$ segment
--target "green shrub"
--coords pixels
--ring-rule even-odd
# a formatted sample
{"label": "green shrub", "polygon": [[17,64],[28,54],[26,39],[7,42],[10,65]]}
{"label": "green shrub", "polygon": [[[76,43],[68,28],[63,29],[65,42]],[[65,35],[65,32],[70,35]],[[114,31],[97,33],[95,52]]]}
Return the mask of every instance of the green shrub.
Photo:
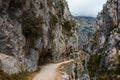
{"label": "green shrub", "polygon": [[116,69],[111,69],[107,71],[108,76],[109,75],[113,75],[116,74]]}
{"label": "green shrub", "polygon": [[120,64],[116,69],[116,74],[120,75]]}
{"label": "green shrub", "polygon": [[60,18],[64,13],[64,9],[65,7],[63,1],[63,0],[58,0],[55,5],[58,11],[57,14]]}
{"label": "green shrub", "polygon": [[63,25],[63,29],[67,31],[68,32],[70,32],[72,27],[70,21],[65,20]]}
{"label": "green shrub", "polygon": [[50,22],[49,22],[51,27],[55,26],[58,21],[57,17],[53,14],[51,12],[50,15]]}
{"label": "green shrub", "polygon": [[89,65],[91,65],[93,67],[98,68],[99,66],[100,56],[98,54],[94,54],[93,56],[92,54],[89,60]]}
{"label": "green shrub", "polygon": [[114,25],[110,27],[109,26],[108,30],[111,31],[118,27],[117,25]]}
{"label": "green shrub", "polygon": [[100,59],[100,55],[96,54],[94,54],[90,56],[89,63],[94,66],[97,66],[98,67]]}
{"label": "green shrub", "polygon": [[119,63],[120,61],[120,54],[118,57]]}
{"label": "green shrub", "polygon": [[70,20],[64,19],[64,21],[62,25],[63,29],[68,36],[71,36],[72,35],[71,30],[75,28],[76,26],[76,22],[74,20]]}
{"label": "green shrub", "polygon": [[23,33],[24,35],[28,35],[29,34],[37,36],[41,36],[41,29],[40,24],[44,23],[43,22],[42,17],[36,18],[36,16],[32,13],[28,14],[30,13],[25,13],[23,17],[24,18],[23,21],[22,27]]}
{"label": "green shrub", "polygon": [[99,76],[99,80],[110,80],[109,77],[110,76]]}
{"label": "green shrub", "polygon": [[94,55],[91,55],[88,63],[89,66],[88,67],[89,73],[90,71],[90,76],[92,77],[96,75],[97,73],[98,75],[99,69],[99,65],[100,59],[100,55],[96,54],[92,54]]}
{"label": "green shrub", "polygon": [[120,67],[118,66],[117,68],[108,70],[107,73],[109,75],[120,75]]}
{"label": "green shrub", "polygon": [[63,29],[67,31],[68,32],[70,32],[72,28],[74,28],[76,26],[76,22],[73,20],[66,20],[65,18],[63,25]]}
{"label": "green shrub", "polygon": [[24,1],[18,0],[14,0],[10,3],[10,7],[21,8],[22,8],[23,4],[22,2]]}

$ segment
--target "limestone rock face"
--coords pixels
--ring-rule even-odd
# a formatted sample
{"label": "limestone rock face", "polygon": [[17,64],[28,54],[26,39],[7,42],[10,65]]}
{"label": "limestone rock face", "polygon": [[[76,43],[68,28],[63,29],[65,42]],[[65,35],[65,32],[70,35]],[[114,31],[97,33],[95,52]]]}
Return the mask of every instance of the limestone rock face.
{"label": "limestone rock face", "polygon": [[[18,63],[18,61],[15,57],[6,55],[1,53],[0,56],[0,69],[4,70],[4,72],[9,73],[15,73],[20,71],[20,67]],[[14,68],[13,69],[13,67],[14,67]]]}
{"label": "limestone rock face", "polygon": [[[10,74],[25,71],[31,72],[36,70],[38,67],[38,65],[48,62],[57,62],[65,60],[69,58],[70,53],[78,50],[78,43],[77,28],[75,20],[72,17],[69,11],[67,4],[65,0],[0,0],[0,70],[2,70],[5,72]],[[7,57],[2,57],[2,56],[6,56]]]}
{"label": "limestone rock face", "polygon": [[[107,3],[103,6],[103,10],[98,14],[97,19],[97,30],[95,34],[91,39],[88,45],[88,49],[87,49],[89,53],[93,54],[97,54],[100,55],[99,66],[99,68],[100,72],[107,73],[109,76],[109,73],[113,73],[109,71],[111,70],[115,71],[119,71],[120,66],[118,65],[120,65],[120,61],[119,56],[120,58],[120,51],[119,53],[120,47],[119,43],[120,41],[120,0],[107,0]],[[119,75],[119,73],[115,72],[116,73],[112,72],[115,73],[111,75]]]}
{"label": "limestone rock face", "polygon": [[[76,22],[71,15],[67,4],[65,0],[0,0],[0,70],[4,71],[6,73],[12,74],[26,71],[29,72],[35,71],[38,67],[38,66],[46,63],[63,61],[71,58],[71,53],[73,56],[75,60],[76,58],[77,62],[78,63],[68,65],[63,76],[62,75],[62,80],[85,80],[83,79],[89,80],[89,76],[86,71],[84,67],[83,62],[84,60],[81,61],[82,57],[80,57],[81,54],[78,49],[78,35]],[[77,70],[76,72],[74,71]]]}

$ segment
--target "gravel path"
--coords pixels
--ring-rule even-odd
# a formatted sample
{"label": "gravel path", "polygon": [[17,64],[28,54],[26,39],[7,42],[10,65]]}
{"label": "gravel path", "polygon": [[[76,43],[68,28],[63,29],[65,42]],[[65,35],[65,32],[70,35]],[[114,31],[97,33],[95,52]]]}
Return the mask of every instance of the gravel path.
{"label": "gravel path", "polygon": [[43,67],[40,71],[33,79],[34,80],[56,80],[56,76],[57,78],[59,74],[59,68],[64,65],[75,61],[73,60],[68,60],[70,61],[66,61],[54,64],[50,64],[43,66]]}

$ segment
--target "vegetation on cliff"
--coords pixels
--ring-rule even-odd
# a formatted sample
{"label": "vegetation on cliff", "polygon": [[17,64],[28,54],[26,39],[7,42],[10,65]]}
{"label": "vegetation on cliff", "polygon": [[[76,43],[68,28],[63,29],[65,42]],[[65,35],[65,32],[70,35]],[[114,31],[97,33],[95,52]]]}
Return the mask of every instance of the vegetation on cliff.
{"label": "vegetation on cliff", "polygon": [[[41,26],[43,22],[43,18],[42,17],[38,17],[38,19],[33,12],[25,12],[23,15],[23,22],[22,26],[23,34],[26,35],[31,35],[38,36],[42,35],[41,30]],[[28,17],[28,15],[29,15],[29,16]]]}
{"label": "vegetation on cliff", "polygon": [[29,75],[31,74],[29,73],[25,73],[13,74],[10,75],[5,73],[2,71],[0,71],[0,80],[28,80],[27,77]]}

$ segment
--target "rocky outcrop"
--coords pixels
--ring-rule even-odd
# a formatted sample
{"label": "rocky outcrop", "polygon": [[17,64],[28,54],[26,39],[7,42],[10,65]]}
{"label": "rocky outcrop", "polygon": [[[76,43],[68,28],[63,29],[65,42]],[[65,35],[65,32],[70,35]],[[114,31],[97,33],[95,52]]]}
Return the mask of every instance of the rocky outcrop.
{"label": "rocky outcrop", "polygon": [[[0,65],[1,63],[0,70],[1,68],[4,72],[11,73],[17,73],[21,71],[30,71],[28,72],[34,71],[37,69],[38,65],[42,64],[46,62],[56,62],[61,61],[68,58],[70,52],[78,49],[78,38],[76,28],[76,24],[69,11],[67,4],[65,0],[17,0],[19,1],[13,0],[0,0],[0,54],[3,55],[9,56],[9,58],[5,59],[7,58],[0,59]],[[9,63],[13,63],[13,65],[10,65],[10,69],[9,67]],[[19,68],[15,67],[19,65]],[[1,67],[1,66],[5,66],[6,67]]]}
{"label": "rocky outcrop", "polygon": [[79,45],[80,47],[78,48],[83,49],[86,47],[86,46],[89,40],[93,35],[96,31],[96,18],[92,17],[76,16],[74,17],[77,23],[78,28],[77,26],[78,30],[78,35]]}
{"label": "rocky outcrop", "polygon": [[[120,47],[120,43],[119,45],[120,39],[120,1],[118,0],[107,0],[107,3],[103,6],[103,10],[98,14],[97,19],[97,30],[95,34],[89,42],[87,51],[92,54],[94,54],[91,59],[91,60],[92,64],[94,61],[92,59],[97,59],[97,62],[94,64],[98,67],[95,69],[94,68],[95,72],[94,75],[91,77],[95,76],[99,76],[97,75],[101,76],[101,75],[103,76],[99,78],[106,78],[112,80],[117,80],[119,75],[120,75],[119,70],[120,72],[120,51],[119,53]],[[94,67],[92,66],[88,68]],[[91,72],[93,72],[92,70]],[[96,54],[98,55],[95,55]]]}
{"label": "rocky outcrop", "polygon": [[[17,59],[11,56],[6,55],[1,53],[0,56],[0,69],[4,70],[4,72],[9,73],[15,73],[20,71],[20,69]],[[13,67],[14,67],[14,68],[13,69]]]}
{"label": "rocky outcrop", "polygon": [[[87,62],[88,55],[84,53],[86,52],[82,51],[77,51],[79,52],[74,52],[70,54],[70,58],[75,60],[76,64],[73,64],[73,66],[68,65],[67,69],[65,70],[70,71],[68,72],[66,73],[68,73],[71,71],[72,73],[72,75],[69,75],[73,77],[73,80],[75,79],[76,80],[90,80],[89,74],[87,70],[87,67],[86,67],[88,60]],[[70,70],[73,70],[75,68],[74,72],[73,72]]]}

